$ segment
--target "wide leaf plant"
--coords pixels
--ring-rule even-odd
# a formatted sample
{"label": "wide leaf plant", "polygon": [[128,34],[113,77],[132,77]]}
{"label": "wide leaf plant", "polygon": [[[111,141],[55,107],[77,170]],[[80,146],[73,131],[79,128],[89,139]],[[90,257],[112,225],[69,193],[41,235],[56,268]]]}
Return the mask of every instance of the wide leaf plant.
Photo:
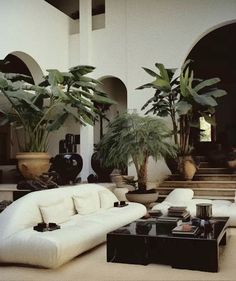
{"label": "wide leaf plant", "polygon": [[29,77],[20,74],[4,73],[0,73],[0,94],[5,98],[9,105],[7,109],[2,109],[0,113],[0,124],[2,125],[8,122],[15,124],[16,131],[23,131],[24,143],[20,150],[26,152],[46,152],[48,148],[48,138],[50,133],[60,128],[70,116],[77,122],[83,125],[89,124],[93,125],[100,109],[94,106],[95,103],[106,104],[110,105],[115,103],[107,97],[105,93],[97,90],[98,81],[85,75],[95,70],[93,66],[78,66],[70,68],[68,72],[61,72],[55,69],[47,70],[48,75],[44,77],[44,81],[38,85],[29,84]]}
{"label": "wide leaf plant", "polygon": [[154,90],[153,96],[146,102],[142,108],[142,110],[146,110],[145,114],[152,113],[155,115],[162,117],[170,117],[172,122],[173,128],[174,142],[178,147],[179,155],[185,155],[190,153],[190,142],[189,140],[191,127],[197,127],[199,130],[199,117],[203,117],[209,123],[214,126],[215,125],[214,116],[216,106],[218,105],[216,100],[222,96],[226,95],[226,91],[218,88],[217,85],[221,80],[218,78],[213,78],[205,80],[197,79],[190,67],[190,59],[181,68],[179,76],[177,70],[172,68],[165,68],[163,64],[159,63],[155,63],[156,69],[152,70],[144,67],[145,72],[152,76],[154,80],[137,88],[138,89],[150,89]]}

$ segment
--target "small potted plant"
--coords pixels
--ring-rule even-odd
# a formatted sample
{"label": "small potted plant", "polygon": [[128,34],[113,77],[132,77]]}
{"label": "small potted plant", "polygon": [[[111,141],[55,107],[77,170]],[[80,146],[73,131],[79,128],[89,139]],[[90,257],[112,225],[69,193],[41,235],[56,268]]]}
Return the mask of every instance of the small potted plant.
{"label": "small potted plant", "polygon": [[[133,163],[135,167],[137,175],[137,190],[128,193],[127,196],[130,201],[138,201],[143,203],[143,199],[145,194],[151,193],[153,198],[151,201],[155,201],[157,198],[156,189],[151,190],[147,190],[147,170],[149,157],[153,157],[155,160],[170,155],[174,157],[175,153],[175,149],[174,145],[170,143],[169,139],[170,135],[170,131],[165,124],[163,120],[155,117],[145,116],[146,117],[141,116],[136,113],[126,113],[115,118],[110,124],[107,131],[96,147],[98,157],[105,166],[110,166],[122,169],[126,167],[127,163]],[[131,199],[131,195],[135,195],[135,199]],[[137,197],[137,194],[141,199],[140,201]]]}
{"label": "small potted plant", "polygon": [[[20,145],[20,152],[16,155],[19,169],[24,176],[29,179],[48,171],[49,167],[48,141],[50,133],[58,129],[62,126],[69,116],[79,123],[83,125],[89,124],[93,125],[97,113],[99,109],[94,106],[94,103],[112,104],[112,101],[106,97],[105,93],[96,90],[96,86],[100,82],[85,75],[95,70],[91,66],[78,66],[70,68],[68,72],[61,72],[55,69],[48,70],[48,74],[43,82],[38,85],[27,82],[28,77],[18,74],[0,73],[0,95],[10,104],[8,109],[1,110],[0,119],[1,124],[8,122],[13,123],[23,142],[19,141]],[[39,158],[39,162],[36,162],[35,158]]]}

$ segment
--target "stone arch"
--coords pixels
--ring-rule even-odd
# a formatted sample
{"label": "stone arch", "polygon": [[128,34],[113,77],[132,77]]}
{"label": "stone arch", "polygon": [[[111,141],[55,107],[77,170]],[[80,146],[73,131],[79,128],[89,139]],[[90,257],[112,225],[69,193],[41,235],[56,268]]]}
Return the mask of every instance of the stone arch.
{"label": "stone arch", "polygon": [[[201,35],[194,43],[191,47],[185,59],[193,59],[194,63],[191,65],[196,77],[204,79],[219,77],[222,81],[217,85],[228,92],[228,95],[218,99],[218,104],[215,115],[216,127],[211,127],[211,131],[210,133],[211,137],[207,142],[206,140],[201,143],[198,142],[201,138],[197,142],[198,144],[194,146],[198,146],[199,150],[203,150],[207,147],[220,147],[227,150],[236,146],[236,100],[236,84],[235,80],[236,74],[236,57],[235,53],[236,45],[236,40],[234,35],[236,32],[236,20],[230,20],[232,21],[227,21],[210,28]],[[211,145],[215,142],[215,146]]]}
{"label": "stone arch", "polygon": [[197,44],[200,40],[202,40],[205,36],[214,31],[222,27],[229,25],[233,23],[236,23],[236,19],[234,20],[225,21],[211,27],[210,27],[198,36],[192,43],[188,49],[186,53],[184,58],[183,59],[181,65],[183,65],[189,55],[189,54],[192,50]]}
{"label": "stone arch", "polygon": [[113,105],[107,110],[106,114],[107,120],[103,119],[101,123],[101,120],[95,123],[94,130],[94,143],[97,143],[100,139],[102,133],[101,130],[102,130],[104,134],[106,132],[106,128],[108,124],[108,119],[109,121],[113,120],[118,114],[124,113],[123,112],[127,111],[127,89],[125,83],[119,78],[114,76],[108,75],[99,78],[98,81],[102,82],[101,89],[107,93],[109,98],[115,100],[117,104]]}
{"label": "stone arch", "polygon": [[14,57],[16,57],[20,63],[22,62],[28,70],[29,74],[31,75],[33,79],[35,84],[42,82],[43,78],[43,72],[41,68],[34,58],[28,54],[24,52],[20,51],[14,51],[10,53],[5,57],[5,59],[6,61],[9,56]]}

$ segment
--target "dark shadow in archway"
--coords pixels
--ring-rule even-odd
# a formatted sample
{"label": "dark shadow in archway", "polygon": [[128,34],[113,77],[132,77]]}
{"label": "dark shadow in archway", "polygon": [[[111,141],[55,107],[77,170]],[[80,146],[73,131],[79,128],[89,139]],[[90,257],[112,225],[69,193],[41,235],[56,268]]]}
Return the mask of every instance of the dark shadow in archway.
{"label": "dark shadow in archway", "polygon": [[212,128],[211,141],[208,146],[215,144],[221,144],[222,148],[227,150],[236,145],[236,50],[236,23],[232,23],[219,28],[209,33],[205,36],[196,44],[188,55],[187,59],[192,59],[194,62],[192,66],[196,77],[204,79],[219,77],[222,81],[217,85],[221,88],[226,90],[228,94],[218,100],[218,105],[215,117],[217,126]]}

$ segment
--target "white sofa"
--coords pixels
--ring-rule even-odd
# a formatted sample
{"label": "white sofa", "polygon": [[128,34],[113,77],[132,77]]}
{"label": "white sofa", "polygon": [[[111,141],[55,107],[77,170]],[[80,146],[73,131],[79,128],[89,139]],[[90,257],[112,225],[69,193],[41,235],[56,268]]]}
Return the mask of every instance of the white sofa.
{"label": "white sofa", "polygon": [[[113,207],[113,203],[118,200],[114,194],[106,188],[100,185],[94,184],[82,184],[76,186],[33,192],[15,201],[0,214],[0,262],[28,264],[49,268],[56,268],[80,254],[105,241],[107,233],[133,221],[141,217],[146,214],[146,209],[142,204],[128,202],[128,206],[120,208]],[[32,227],[43,221],[46,222],[54,222],[60,225],[61,229],[53,231],[40,232],[34,231]]]}
{"label": "white sofa", "polygon": [[193,190],[186,188],[178,188],[169,193],[165,200],[160,203],[157,204],[152,207],[152,210],[159,210],[164,214],[162,215],[167,215],[168,209],[171,206],[186,206],[188,211],[190,212],[191,216],[195,216],[196,214],[196,204],[201,203],[211,203],[212,205],[212,212],[213,216],[225,216],[230,217],[230,218],[229,222],[230,226],[236,226],[236,203],[226,200],[221,200],[199,199],[193,199],[194,194]]}

